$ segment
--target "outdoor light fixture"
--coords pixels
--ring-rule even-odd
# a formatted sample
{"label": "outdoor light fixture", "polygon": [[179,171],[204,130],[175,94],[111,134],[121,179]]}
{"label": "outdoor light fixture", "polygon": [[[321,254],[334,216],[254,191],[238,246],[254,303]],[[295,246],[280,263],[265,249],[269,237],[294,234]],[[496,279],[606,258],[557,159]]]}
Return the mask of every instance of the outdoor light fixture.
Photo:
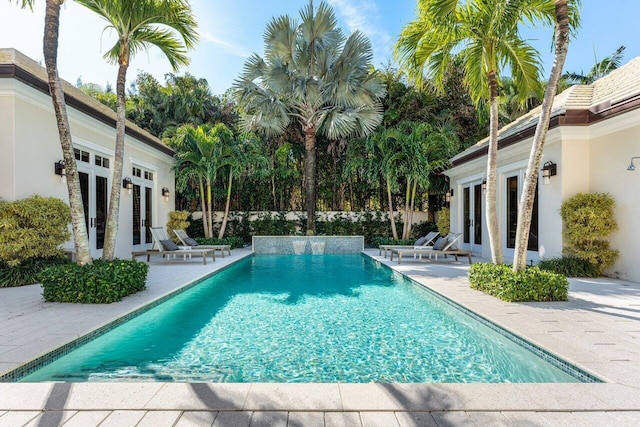
{"label": "outdoor light fixture", "polygon": [[450,202],[453,197],[454,192],[453,189],[451,189],[446,193],[445,194],[445,198],[446,202]]}
{"label": "outdoor light fixture", "polygon": [[131,194],[133,186],[133,184],[131,178],[127,177],[125,177],[122,182],[122,187],[128,191],[128,194]]}
{"label": "outdoor light fixture", "polygon": [[557,175],[557,164],[554,163],[550,161],[544,163],[542,170],[543,184],[547,185],[550,181],[550,177],[553,176]]}
{"label": "outdoor light fixture", "polygon": [[54,170],[55,174],[65,178],[66,175],[66,171],[65,164],[64,160],[58,160],[60,161],[54,163]]}
{"label": "outdoor light fixture", "polygon": [[633,162],[634,159],[640,159],[640,157],[632,157],[630,161],[630,163],[628,167],[627,166],[627,171],[635,171],[636,167]]}
{"label": "outdoor light fixture", "polygon": [[164,197],[165,201],[167,201],[169,200],[170,192],[168,188],[167,187],[163,187],[162,190],[162,196]]}
{"label": "outdoor light fixture", "polygon": [[486,191],[487,186],[487,182],[486,179],[483,179],[481,186],[482,191]]}

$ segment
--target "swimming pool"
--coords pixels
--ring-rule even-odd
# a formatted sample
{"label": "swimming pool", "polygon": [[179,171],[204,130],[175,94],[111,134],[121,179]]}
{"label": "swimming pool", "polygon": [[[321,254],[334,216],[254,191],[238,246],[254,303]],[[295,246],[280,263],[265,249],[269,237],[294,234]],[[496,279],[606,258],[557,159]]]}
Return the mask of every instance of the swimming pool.
{"label": "swimming pool", "polygon": [[510,338],[477,321],[427,290],[363,255],[280,255],[276,256],[252,256],[216,274],[188,290],[104,334],[25,377],[21,381],[112,381],[135,380],[162,381],[271,382],[576,382],[576,378],[518,345]]}

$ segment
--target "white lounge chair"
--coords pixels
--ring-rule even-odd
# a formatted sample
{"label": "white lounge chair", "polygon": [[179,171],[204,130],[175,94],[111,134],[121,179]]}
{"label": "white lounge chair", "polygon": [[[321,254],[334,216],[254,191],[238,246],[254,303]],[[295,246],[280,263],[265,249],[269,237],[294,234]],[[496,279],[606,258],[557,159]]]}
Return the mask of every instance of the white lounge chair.
{"label": "white lounge chair", "polygon": [[184,246],[185,246],[197,249],[211,249],[215,251],[218,250],[221,252],[223,258],[225,249],[230,257],[231,254],[231,245],[226,244],[212,245],[201,245],[197,243],[194,239],[190,238],[184,230],[178,229],[174,229],[173,231]]}
{"label": "white lounge chair", "polygon": [[410,249],[415,248],[428,247],[436,238],[440,234],[436,231],[432,231],[425,236],[420,238],[412,245],[379,245],[379,256],[381,256],[384,249],[384,258],[388,257],[387,256],[387,252],[393,249]]}
{"label": "white lounge chair", "polygon": [[469,251],[462,250],[457,247],[457,243],[462,237],[462,233],[450,233],[447,237],[438,239],[432,247],[424,248],[418,248],[408,249],[404,248],[392,249],[390,259],[392,262],[394,253],[398,255],[398,264],[401,264],[403,255],[419,255],[421,260],[423,254],[428,254],[430,260],[432,255],[435,255],[436,262],[439,254],[449,255],[453,255],[457,261],[459,255],[467,256],[470,264],[472,263],[472,253]]}
{"label": "white lounge chair", "polygon": [[209,254],[214,262],[215,260],[215,254],[213,249],[195,249],[185,246],[179,246],[170,240],[162,227],[151,227],[150,229],[153,239],[153,245],[151,250],[141,251],[136,251],[132,252],[132,259],[135,260],[137,256],[143,255],[147,255],[147,262],[150,262],[150,256],[154,254],[161,254],[169,260],[173,254],[174,260],[179,254],[185,260],[193,255],[197,255],[202,256],[202,261],[206,266],[206,258]]}

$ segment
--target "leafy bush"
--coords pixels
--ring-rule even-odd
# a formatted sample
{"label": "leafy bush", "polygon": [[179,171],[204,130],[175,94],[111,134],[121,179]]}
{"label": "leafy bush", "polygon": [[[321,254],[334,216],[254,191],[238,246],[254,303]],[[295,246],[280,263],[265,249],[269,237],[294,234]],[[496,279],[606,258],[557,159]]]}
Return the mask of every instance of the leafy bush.
{"label": "leafy bush", "polygon": [[199,245],[219,245],[223,244],[230,245],[232,249],[238,248],[242,248],[244,243],[243,239],[239,237],[226,237],[221,239],[215,238],[207,238],[199,237],[194,239],[197,241]]}
{"label": "leafy bush", "polygon": [[286,219],[286,212],[280,212],[274,217],[269,213],[262,213],[251,223],[252,235],[274,236],[291,235],[295,233],[295,221],[290,221]]}
{"label": "leafy bush", "polygon": [[620,252],[610,248],[609,243],[605,238],[613,231],[617,229],[617,225],[614,219],[613,210],[615,206],[615,200],[607,193],[580,193],[562,202],[560,211],[562,218],[566,224],[566,230],[563,234],[566,238],[565,254],[589,261],[595,267],[597,274],[601,275],[603,270],[612,265]]}
{"label": "leafy bush", "polygon": [[553,258],[542,260],[538,265],[539,268],[546,271],[549,271],[569,277],[597,277],[598,275],[597,269],[587,260],[574,257],[559,257],[557,258]]}
{"label": "leafy bush", "polygon": [[444,207],[436,214],[436,222],[437,228],[441,236],[447,236],[450,232],[450,210],[448,207]]}
{"label": "leafy bush", "polygon": [[177,236],[174,232],[175,229],[182,230],[187,230],[190,224],[187,220],[190,216],[190,213],[187,211],[173,211],[169,213],[169,220],[166,226],[170,239],[176,243],[181,243]]}
{"label": "leafy bush", "polygon": [[27,259],[38,258],[60,257],[64,255],[59,246],[70,238],[68,227],[71,218],[69,206],[60,199],[49,197],[32,196],[26,199],[10,202],[4,201],[0,202],[0,261],[4,262],[9,266],[15,266]]}
{"label": "leafy bush", "polygon": [[51,267],[44,270],[41,274],[41,279],[45,301],[67,302],[74,303],[110,303],[119,301],[126,296],[145,289],[148,265],[142,262],[116,259],[112,261],[94,260],[93,264],[89,264],[81,266],[75,263]]}
{"label": "leafy bush", "polygon": [[490,263],[477,263],[470,266],[469,278],[472,288],[497,297],[502,300],[510,302],[537,301],[567,301],[569,282],[565,276],[548,271],[542,270],[538,267],[530,267],[515,273],[509,265],[497,265]]}
{"label": "leafy bush", "polygon": [[50,266],[66,264],[71,262],[67,257],[51,257],[49,258],[32,258],[25,260],[20,264],[14,266],[10,266],[0,261],[0,287],[14,287],[38,283],[41,281],[40,274],[43,270]]}
{"label": "leafy bush", "polygon": [[371,242],[371,244],[374,248],[378,248],[381,245],[413,245],[417,239],[409,239],[403,240],[401,239],[395,240],[389,237],[374,237]]}

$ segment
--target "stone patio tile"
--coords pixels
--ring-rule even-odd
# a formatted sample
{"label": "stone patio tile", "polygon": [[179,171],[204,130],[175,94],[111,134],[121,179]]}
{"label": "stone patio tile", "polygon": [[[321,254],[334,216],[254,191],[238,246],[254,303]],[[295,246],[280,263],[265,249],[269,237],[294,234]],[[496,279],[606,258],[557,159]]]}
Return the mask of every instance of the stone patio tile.
{"label": "stone patio tile", "polygon": [[126,410],[117,410],[110,413],[106,419],[100,424],[100,427],[113,426],[113,427],[132,426],[136,426],[139,421],[144,417],[146,411]]}
{"label": "stone patio tile", "polygon": [[164,383],[162,387],[146,404],[145,409],[152,409],[195,410],[241,410],[247,397],[251,384],[231,383]]}
{"label": "stone patio tile", "polygon": [[340,396],[340,390],[338,384],[288,384],[266,383],[260,383],[252,385],[243,408],[245,410],[272,410],[283,409],[291,411],[300,410],[342,410],[342,404]]}
{"label": "stone patio tile", "polygon": [[476,412],[466,411],[467,415],[474,425],[478,426],[507,427],[514,426],[514,424],[500,412],[490,412],[480,411]]}
{"label": "stone patio tile", "polygon": [[476,427],[467,414],[463,411],[455,411],[453,412],[432,412],[433,417],[439,427]]}
{"label": "stone patio tile", "polygon": [[640,409],[635,411],[617,411],[607,412],[616,423],[621,426],[636,427],[640,424]]}
{"label": "stone patio tile", "polygon": [[[620,384],[599,384],[593,393],[597,393],[597,398],[607,406],[607,410],[640,410],[640,389],[637,387],[632,387]],[[640,383],[637,384],[640,388]]]}
{"label": "stone patio tile", "polygon": [[598,426],[596,427],[612,425],[613,426],[621,427],[625,426],[636,427],[640,424],[640,418],[636,418],[635,422],[632,426],[616,416],[617,412],[612,411],[610,412],[573,412],[573,415],[578,419],[586,426]]}
{"label": "stone patio tile", "polygon": [[586,410],[601,410],[606,406],[599,397],[607,390],[606,384],[586,384],[582,383],[572,384],[568,383],[560,384],[541,383],[539,384],[517,384],[516,387],[528,395],[531,399],[532,403],[529,409],[534,411],[553,410],[563,411]]}
{"label": "stone patio tile", "polygon": [[360,415],[360,413],[356,412],[325,412],[325,427],[361,427],[362,425]]}
{"label": "stone patio tile", "polygon": [[287,427],[324,427],[324,412],[289,412]]}
{"label": "stone patio tile", "polygon": [[437,423],[429,412],[396,412],[395,414],[400,426],[401,427],[437,427]]}
{"label": "stone patio tile", "polygon": [[26,427],[31,427],[54,426],[59,426],[66,422],[73,417],[76,413],[76,411],[44,411],[40,415],[23,426]]}
{"label": "stone patio tile", "polygon": [[57,409],[83,409],[87,410],[98,409],[128,410],[140,409],[144,409],[147,403],[161,388],[163,384],[155,383],[56,383],[54,389],[59,385],[70,386],[68,393],[65,400],[65,391],[64,387],[60,387],[59,394],[48,408]]}
{"label": "stone patio tile", "polygon": [[596,362],[592,362],[584,363],[583,366],[591,371],[598,373],[602,377],[612,382],[617,382],[631,385],[634,384],[640,384],[640,363],[632,362],[604,362],[600,363]]}
{"label": "stone patio tile", "polygon": [[176,422],[181,415],[181,411],[148,411],[136,426],[137,427],[173,427]]}
{"label": "stone patio tile", "polygon": [[37,384],[21,383],[0,383],[0,410],[39,410],[44,408],[53,387],[53,383],[41,383]]}
{"label": "stone patio tile", "polygon": [[340,384],[340,391],[344,410],[388,410],[392,411],[401,410],[438,410],[449,409],[459,406],[459,397],[456,393],[441,387],[443,385],[419,384]]}
{"label": "stone patio tile", "polygon": [[27,423],[31,420],[43,413],[39,411],[10,411],[12,412],[7,412],[0,417],[0,425],[4,427],[21,427]]}
{"label": "stone patio tile", "polygon": [[176,427],[209,427],[213,424],[216,417],[218,413],[217,411],[184,411],[175,426]]}
{"label": "stone patio tile", "polygon": [[363,426],[364,427],[400,427],[400,426],[393,412],[361,412],[360,414]]}
{"label": "stone patio tile", "polygon": [[513,411],[506,411],[502,413],[513,425],[521,427],[552,427],[552,425],[544,418],[543,413],[537,412]]}
{"label": "stone patio tile", "polygon": [[457,400],[457,405],[450,408],[439,408],[440,410],[445,409],[457,409],[471,411],[477,410],[482,411],[527,410],[531,408],[532,404],[532,399],[529,394],[518,389],[517,384],[510,384],[494,383],[490,384],[478,383],[472,383],[470,384],[438,384],[437,386],[441,391],[447,395],[455,395]]}
{"label": "stone patio tile", "polygon": [[288,413],[284,411],[255,411],[252,416],[251,421],[251,427],[287,427]]}
{"label": "stone patio tile", "polygon": [[588,427],[590,426],[585,426],[583,421],[570,412],[543,412],[542,415],[547,423],[554,427],[575,427],[579,426],[584,427]]}
{"label": "stone patio tile", "polygon": [[249,427],[251,422],[252,412],[250,411],[220,411],[217,416],[214,422],[213,427]]}
{"label": "stone patio tile", "polygon": [[110,411],[79,411],[68,421],[64,425],[64,427],[94,427],[99,425],[110,413]]}

